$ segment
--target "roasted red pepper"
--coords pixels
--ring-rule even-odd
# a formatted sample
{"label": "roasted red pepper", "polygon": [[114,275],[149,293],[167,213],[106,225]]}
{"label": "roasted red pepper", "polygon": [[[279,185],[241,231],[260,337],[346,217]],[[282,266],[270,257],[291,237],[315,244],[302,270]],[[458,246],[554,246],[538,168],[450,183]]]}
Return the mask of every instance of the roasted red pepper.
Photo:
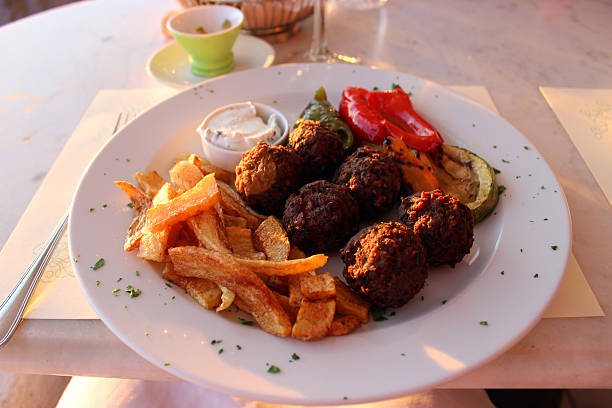
{"label": "roasted red pepper", "polygon": [[403,140],[407,146],[423,152],[435,150],[443,145],[443,140],[435,128],[426,121],[414,110],[409,95],[398,86],[391,91],[369,91],[363,88],[349,87],[344,90],[340,104],[339,111],[343,119],[348,122],[352,130],[363,140],[377,144],[381,143],[387,135]]}

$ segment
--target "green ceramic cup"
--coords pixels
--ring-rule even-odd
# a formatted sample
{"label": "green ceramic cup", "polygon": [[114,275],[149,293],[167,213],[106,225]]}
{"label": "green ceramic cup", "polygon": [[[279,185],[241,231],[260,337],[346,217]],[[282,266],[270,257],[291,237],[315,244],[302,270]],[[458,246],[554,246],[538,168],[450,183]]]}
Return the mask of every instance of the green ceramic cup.
{"label": "green ceramic cup", "polygon": [[229,72],[234,67],[234,57],[232,48],[237,38],[244,20],[244,16],[240,10],[234,7],[221,5],[205,5],[186,9],[168,20],[167,27],[177,41],[189,54],[189,60],[192,73],[199,76],[211,77]]}

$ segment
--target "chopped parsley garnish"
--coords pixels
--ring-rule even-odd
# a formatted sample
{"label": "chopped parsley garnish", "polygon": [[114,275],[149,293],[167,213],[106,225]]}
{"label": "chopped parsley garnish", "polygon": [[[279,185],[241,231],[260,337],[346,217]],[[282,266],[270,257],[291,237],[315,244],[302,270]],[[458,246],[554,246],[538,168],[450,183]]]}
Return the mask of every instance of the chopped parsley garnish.
{"label": "chopped parsley garnish", "polygon": [[251,326],[255,323],[253,321],[247,320],[243,318],[239,317],[238,319],[240,320],[241,324]]}
{"label": "chopped parsley garnish", "polygon": [[534,276],[534,278],[539,278],[539,274],[537,272]]}
{"label": "chopped parsley garnish", "polygon": [[542,220],[547,221],[548,221],[548,218],[545,218]]}
{"label": "chopped parsley garnish", "polygon": [[134,208],[134,204],[130,202],[131,203],[129,203],[126,205],[130,208]]}
{"label": "chopped parsley garnish", "polygon": [[483,326],[488,326],[488,321],[480,321],[479,324]]}
{"label": "chopped parsley garnish", "polygon": [[137,270],[136,269],[135,274],[136,276],[140,276],[140,272]]}
{"label": "chopped parsley garnish", "polygon": [[105,262],[104,258],[100,258],[92,267],[91,265],[91,269],[96,270],[104,266]]}
{"label": "chopped parsley garnish", "polygon": [[243,348],[239,345],[236,345],[236,349],[240,350]]}
{"label": "chopped parsley garnish", "polygon": [[472,127],[476,127],[476,124],[474,123],[472,123]]}
{"label": "chopped parsley garnish", "polygon": [[441,300],[443,301],[440,303],[445,304],[447,303],[447,300]]}
{"label": "chopped parsley garnish", "polygon": [[558,248],[558,246],[557,245],[553,245],[550,247],[554,250],[557,250]]}
{"label": "chopped parsley garnish", "polygon": [[504,163],[510,163],[510,161],[504,159],[500,160]]}
{"label": "chopped parsley garnish", "polygon": [[494,173],[496,174],[500,174],[501,172],[499,169],[495,168],[493,168]]}
{"label": "chopped parsley garnish", "polygon": [[500,274],[503,275],[506,273],[503,271],[501,271]]}
{"label": "chopped parsley garnish", "polygon": [[222,354],[224,350],[225,349],[221,348],[218,350],[218,354]]}
{"label": "chopped parsley garnish", "polygon": [[122,279],[122,277],[119,277],[116,281],[116,282],[120,282]]}
{"label": "chopped parsley garnish", "polygon": [[291,356],[292,360],[298,360],[300,359],[299,355],[298,355],[295,353],[294,352]]}
{"label": "chopped parsley garnish", "polygon": [[400,85],[396,83],[392,83],[392,90],[393,90],[399,86]]}
{"label": "chopped parsley garnish", "polygon": [[269,373],[273,373],[275,374],[280,372],[281,371],[280,368],[274,365],[270,365],[267,371]]}
{"label": "chopped parsley garnish", "polygon": [[503,185],[499,185],[498,188],[498,195],[500,195],[504,193],[506,189],[507,188]]}
{"label": "chopped parsley garnish", "polygon": [[376,86],[374,86],[373,89],[373,91],[377,91],[380,89]]}
{"label": "chopped parsley garnish", "polygon": [[116,294],[121,290],[117,288],[113,290],[112,293]]}
{"label": "chopped parsley garnish", "polygon": [[125,291],[130,294],[130,298],[131,296],[132,298],[137,297],[142,293],[140,289],[136,288],[131,285],[128,285]]}
{"label": "chopped parsley garnish", "polygon": [[371,309],[371,313],[374,321],[383,321],[388,320],[384,315],[386,309],[372,304]]}
{"label": "chopped parsley garnish", "polygon": [[164,365],[165,366],[169,366],[172,365],[168,362],[165,362]]}
{"label": "chopped parsley garnish", "polygon": [[545,186],[541,186],[540,188],[541,190],[545,190]]}
{"label": "chopped parsley garnish", "polygon": [[222,340],[219,340],[213,339],[210,344],[213,345],[218,344],[222,342]]}
{"label": "chopped parsley garnish", "polygon": [[94,208],[90,208],[89,211],[89,212],[93,212],[94,210]]}
{"label": "chopped parsley garnish", "polygon": [[170,285],[171,284],[166,282],[165,284],[168,288],[172,288],[172,286]]}
{"label": "chopped parsley garnish", "polygon": [[103,204],[102,207],[102,208],[106,208],[109,206],[107,204]]}
{"label": "chopped parsley garnish", "polygon": [[95,284],[97,285],[95,286],[99,286],[100,285],[100,281],[98,280],[96,280]]}
{"label": "chopped parsley garnish", "polygon": [[494,145],[491,147],[496,148],[497,148],[497,145]]}
{"label": "chopped parsley garnish", "polygon": [[522,147],[526,150],[530,150],[529,146],[524,146]]}

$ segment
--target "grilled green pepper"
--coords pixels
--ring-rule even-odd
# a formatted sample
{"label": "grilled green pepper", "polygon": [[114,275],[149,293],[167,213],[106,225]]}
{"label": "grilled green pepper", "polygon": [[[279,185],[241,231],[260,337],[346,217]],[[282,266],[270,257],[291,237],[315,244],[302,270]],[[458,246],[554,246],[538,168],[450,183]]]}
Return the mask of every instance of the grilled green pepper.
{"label": "grilled green pepper", "polygon": [[320,87],[316,92],[313,98],[301,114],[296,123],[296,125],[303,120],[308,120],[317,121],[331,130],[339,134],[343,143],[343,148],[345,151],[349,151],[353,144],[353,133],[349,127],[341,118],[338,112],[329,102],[324,88]]}

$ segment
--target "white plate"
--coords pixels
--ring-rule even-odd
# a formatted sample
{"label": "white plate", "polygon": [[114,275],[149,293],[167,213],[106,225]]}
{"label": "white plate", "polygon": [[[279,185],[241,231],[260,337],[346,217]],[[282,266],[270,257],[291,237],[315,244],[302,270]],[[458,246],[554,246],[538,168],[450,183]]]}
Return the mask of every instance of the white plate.
{"label": "white plate", "polygon": [[[571,247],[569,214],[562,190],[547,164],[528,140],[499,116],[436,84],[409,75],[355,66],[318,64],[280,66],[237,73],[195,86],[161,103],[136,118],[105,145],[83,175],[72,206],[69,229],[71,257],[79,259],[73,266],[89,301],[106,325],[131,348],[153,363],[179,377],[219,391],[247,398],[279,403],[316,404],[355,403],[397,397],[431,387],[459,375],[500,354],[527,333],[538,320],[560,283]],[[134,214],[123,192],[113,185],[112,180],[131,180],[134,172],[154,169],[166,176],[174,157],[185,151],[202,152],[195,130],[205,113],[226,104],[249,99],[278,107],[292,122],[321,85],[326,88],[331,101],[336,105],[345,86],[388,88],[397,82],[407,91],[412,91],[415,106],[440,132],[448,143],[464,146],[481,155],[502,172],[497,177],[500,184],[508,187],[493,215],[475,227],[475,243],[471,254],[454,268],[432,269],[425,290],[383,322],[372,321],[352,334],[311,343],[272,336],[255,327],[242,325],[234,311],[220,314],[204,310],[177,287],[167,287],[159,275],[159,268],[121,250],[125,232]],[[131,298],[123,290],[129,283],[143,290],[141,297]],[[342,265],[334,255],[325,269],[339,275]],[[107,260],[103,267],[95,271],[90,268],[100,258]],[[277,375],[266,372],[270,363],[282,369]],[[297,353],[301,359],[292,362],[292,353]]]}
{"label": "white plate", "polygon": [[[167,85],[178,88],[183,88],[203,82],[210,78],[197,76],[191,72],[188,57],[188,53],[176,42],[172,42],[159,50],[150,57],[146,66],[148,74],[154,78]],[[265,41],[256,37],[245,35],[239,35],[233,48],[235,65],[231,72],[237,72],[255,68],[268,67],[272,65],[275,57],[275,52],[272,46]]]}

